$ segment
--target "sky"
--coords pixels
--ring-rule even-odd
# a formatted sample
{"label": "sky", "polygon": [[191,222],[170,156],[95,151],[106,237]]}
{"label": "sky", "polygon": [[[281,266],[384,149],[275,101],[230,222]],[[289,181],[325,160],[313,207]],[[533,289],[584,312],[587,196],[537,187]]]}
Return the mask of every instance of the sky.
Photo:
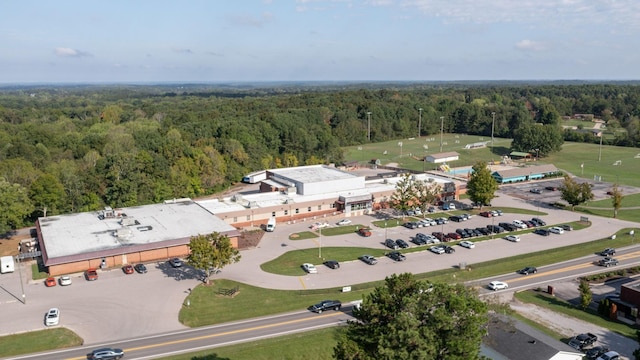
{"label": "sky", "polygon": [[0,84],[55,83],[265,82],[278,81],[462,81],[497,80],[640,80],[640,0],[190,0],[176,1],[160,0],[3,0],[0,4]]}

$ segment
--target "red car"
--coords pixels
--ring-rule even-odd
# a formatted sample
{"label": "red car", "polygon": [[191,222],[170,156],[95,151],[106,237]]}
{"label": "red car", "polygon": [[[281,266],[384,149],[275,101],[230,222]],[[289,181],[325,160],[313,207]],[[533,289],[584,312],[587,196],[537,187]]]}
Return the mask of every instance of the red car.
{"label": "red car", "polygon": [[134,272],[134,267],[131,265],[125,265],[122,269],[125,274],[133,274]]}
{"label": "red car", "polygon": [[95,269],[92,268],[85,271],[85,276],[88,281],[94,281],[98,279],[98,274],[96,269]]}
{"label": "red car", "polygon": [[51,287],[56,286],[56,279],[54,277],[50,277],[46,279],[45,282],[46,287]]}
{"label": "red car", "polygon": [[480,216],[487,217],[487,218],[492,217],[492,216],[491,212],[485,211],[479,213]]}
{"label": "red car", "polygon": [[371,236],[371,232],[370,229],[366,228],[360,228],[358,231],[359,235],[366,237],[370,237]]}
{"label": "red car", "polygon": [[450,232],[452,233],[448,233],[447,236],[448,237],[451,239],[458,240],[462,238],[463,237],[459,234],[455,232]]}

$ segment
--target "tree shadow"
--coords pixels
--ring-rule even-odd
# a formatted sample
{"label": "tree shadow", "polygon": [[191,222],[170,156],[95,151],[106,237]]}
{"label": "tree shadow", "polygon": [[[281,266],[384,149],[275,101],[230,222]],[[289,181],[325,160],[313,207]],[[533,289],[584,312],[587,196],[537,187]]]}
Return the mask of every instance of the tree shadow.
{"label": "tree shadow", "polygon": [[230,358],[226,357],[221,357],[214,353],[212,354],[210,354],[202,356],[197,356],[191,357],[191,360],[230,360]]}

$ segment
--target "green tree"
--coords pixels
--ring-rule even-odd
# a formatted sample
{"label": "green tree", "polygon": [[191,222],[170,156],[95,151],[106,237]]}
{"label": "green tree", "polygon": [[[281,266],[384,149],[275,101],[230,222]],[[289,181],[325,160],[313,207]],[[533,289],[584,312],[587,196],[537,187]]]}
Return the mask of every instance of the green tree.
{"label": "green tree", "polygon": [[580,304],[582,309],[585,310],[589,305],[593,299],[593,295],[588,281],[581,279],[579,286],[580,298]]}
{"label": "green tree", "polygon": [[611,194],[612,205],[614,210],[614,218],[617,218],[617,215],[619,210],[622,206],[622,200],[623,198],[622,191],[619,187],[618,184],[614,184],[610,192]]}
{"label": "green tree", "polygon": [[412,176],[410,173],[404,173],[401,178],[396,184],[395,192],[391,196],[391,203],[393,207],[403,213],[410,209],[414,205],[413,202],[415,198],[415,193]]}
{"label": "green tree", "polygon": [[480,161],[473,165],[471,174],[467,186],[467,194],[472,202],[476,204],[480,204],[480,208],[491,203],[491,200],[495,197],[495,193],[498,189],[498,184],[493,177],[490,170],[487,166],[486,162]]}
{"label": "green tree", "polygon": [[436,359],[460,360],[478,359],[482,338],[485,333],[484,326],[488,321],[486,304],[478,299],[476,291],[461,284],[430,283],[418,280],[410,273],[404,273],[399,275],[395,274],[385,279],[384,285],[375,288],[372,293],[365,295],[360,309],[354,310],[355,321],[349,321],[347,326],[341,333],[334,351],[334,359]]}
{"label": "green tree", "polygon": [[55,214],[59,214],[64,207],[66,196],[64,187],[61,183],[58,178],[50,174],[43,174],[36,179],[31,185],[29,189],[29,196],[36,208],[36,211],[41,211],[46,218],[48,211],[55,215]]}
{"label": "green tree", "polygon": [[574,179],[567,175],[565,175],[564,180],[559,189],[561,193],[561,198],[571,205],[572,212],[576,206],[588,201],[593,200],[594,196],[592,190],[592,185],[586,182],[582,183],[577,183]]}
{"label": "green tree", "polygon": [[441,185],[435,182],[431,182],[423,180],[419,180],[414,182],[414,190],[415,198],[423,215],[426,214],[428,206],[434,203],[441,193],[442,189]]}
{"label": "green tree", "polygon": [[191,238],[189,246],[191,252],[187,260],[190,265],[197,269],[203,270],[205,274],[204,282],[208,284],[213,271],[219,270],[228,265],[239,261],[241,257],[238,250],[233,247],[229,238],[225,235],[215,232],[208,235],[199,235]]}
{"label": "green tree", "polygon": [[0,177],[0,234],[4,234],[10,230],[22,227],[25,223],[25,218],[33,212],[34,207],[28,196],[27,190],[19,184],[11,184],[4,179]]}

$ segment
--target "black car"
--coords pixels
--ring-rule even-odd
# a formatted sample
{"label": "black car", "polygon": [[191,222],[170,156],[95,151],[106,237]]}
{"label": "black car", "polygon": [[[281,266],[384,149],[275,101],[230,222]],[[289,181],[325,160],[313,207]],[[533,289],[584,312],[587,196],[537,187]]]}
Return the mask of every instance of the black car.
{"label": "black car", "polygon": [[385,244],[388,248],[395,250],[399,249],[399,247],[396,242],[392,239],[386,239]]}
{"label": "black car", "polygon": [[479,232],[484,236],[486,236],[490,234],[491,233],[489,229],[483,227],[479,227],[475,229],[475,230]]}
{"label": "black car", "polygon": [[550,232],[546,229],[539,228],[535,230],[534,229],[533,233],[536,234],[543,236],[549,236],[550,234]]}
{"label": "black car", "polygon": [[416,236],[410,240],[415,244],[419,246],[422,245],[426,245],[427,243],[426,239],[422,237]]}
{"label": "black car", "polygon": [[454,248],[450,246],[445,245],[441,247],[445,248],[444,249],[445,253],[450,254],[454,253],[455,251],[455,249]]}
{"label": "black car", "polygon": [[125,355],[122,349],[112,348],[102,348],[94,350],[89,354],[88,354],[87,358],[91,360],[116,360],[121,358]]}
{"label": "black car", "polygon": [[182,267],[183,263],[183,262],[181,259],[177,258],[171,258],[173,259],[169,260],[170,265],[175,268],[179,268]]}
{"label": "black car", "polygon": [[503,228],[507,231],[514,231],[518,229],[516,226],[510,223],[502,222],[501,221],[498,225]]}
{"label": "black car", "polygon": [[526,275],[533,274],[537,273],[537,268],[529,266],[530,267],[526,267],[518,271],[519,274]]}
{"label": "black car", "polygon": [[571,225],[565,224],[561,224],[563,225],[557,225],[561,228],[566,231],[572,231],[573,229]]}
{"label": "black car", "polygon": [[134,267],[135,271],[141,274],[146,273],[147,273],[147,269],[145,265],[140,263],[141,264],[136,264]]}
{"label": "black car", "polygon": [[336,311],[340,310],[342,303],[338,300],[324,300],[319,303],[311,306],[310,305],[309,310],[317,313],[321,313],[324,311],[328,310],[332,310],[332,309]]}
{"label": "black car", "polygon": [[491,232],[494,233],[501,233],[505,231],[501,226],[493,225],[487,225],[487,229]]}
{"label": "black car", "polygon": [[609,351],[609,348],[605,346],[599,345],[598,345],[587,350],[586,355],[587,359],[596,359],[601,355]]}
{"label": "black car", "polygon": [[468,234],[466,230],[459,228],[454,231],[459,234],[462,238],[469,238],[471,235]]}
{"label": "black car", "polygon": [[401,253],[397,251],[393,251],[386,254],[389,258],[395,261],[402,261],[406,260],[406,256]]}
{"label": "black car", "polygon": [[418,227],[417,223],[413,222],[407,222],[403,224],[403,226],[409,229],[416,229]]}
{"label": "black car", "polygon": [[449,219],[450,221],[459,222],[464,221],[464,218],[458,215],[452,215],[454,216],[450,216]]}
{"label": "black car", "polygon": [[334,260],[329,260],[324,262],[324,265],[332,269],[336,269],[340,268],[340,265],[338,261]]}
{"label": "black car", "polygon": [[599,251],[599,255],[604,256],[611,256],[616,254],[616,250],[613,248],[607,248],[600,252]]}
{"label": "black car", "polygon": [[396,243],[400,248],[404,249],[409,247],[409,244],[405,241],[402,239],[398,239],[397,238]]}

